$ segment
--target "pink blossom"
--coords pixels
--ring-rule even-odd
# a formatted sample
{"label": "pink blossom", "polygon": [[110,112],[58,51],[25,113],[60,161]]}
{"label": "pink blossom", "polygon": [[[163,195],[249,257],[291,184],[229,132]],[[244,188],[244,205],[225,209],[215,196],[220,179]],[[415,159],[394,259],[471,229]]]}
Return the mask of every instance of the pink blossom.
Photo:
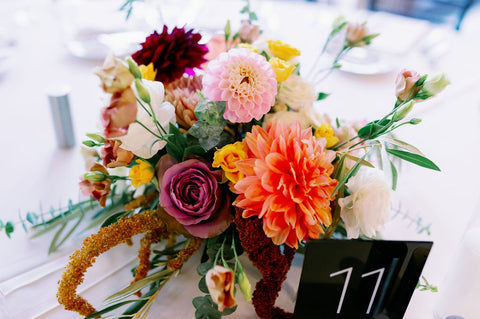
{"label": "pink blossom", "polygon": [[410,70],[403,69],[398,75],[395,82],[396,88],[396,95],[399,100],[403,101],[407,99],[420,76],[417,72]]}
{"label": "pink blossom", "polygon": [[260,120],[263,115],[267,113],[275,102],[275,96],[277,92],[277,87],[276,76],[270,63],[268,63],[264,57],[247,49],[233,49],[228,52],[220,54],[218,58],[210,62],[202,82],[204,90],[205,96],[212,101],[226,101],[226,109],[224,114],[224,118],[232,122],[250,122],[253,118]]}
{"label": "pink blossom", "polygon": [[249,22],[248,20],[242,20],[242,24],[240,29],[239,32],[239,37],[242,42],[251,43],[252,43],[258,39],[260,35],[260,29],[258,25],[254,25]]}

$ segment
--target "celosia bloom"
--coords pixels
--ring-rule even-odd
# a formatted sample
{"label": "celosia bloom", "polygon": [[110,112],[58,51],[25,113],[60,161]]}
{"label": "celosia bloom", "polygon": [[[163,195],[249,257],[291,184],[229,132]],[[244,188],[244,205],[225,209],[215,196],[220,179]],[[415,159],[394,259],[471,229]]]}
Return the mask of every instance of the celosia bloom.
{"label": "celosia bloom", "polygon": [[234,186],[239,195],[234,204],[238,207],[243,209],[243,218],[257,216],[262,219],[264,232],[277,245],[285,243],[291,247],[298,248],[298,241],[318,238],[323,231],[322,226],[329,226],[332,220],[329,199],[337,184],[336,180],[330,178],[333,168],[332,162],[336,156],[334,151],[325,150],[325,139],[317,139],[313,137],[311,129],[302,130],[298,122],[287,125],[274,122],[265,130],[258,126],[254,126],[244,139],[249,149],[249,158],[235,163],[245,177]]}
{"label": "celosia bloom", "polygon": [[117,167],[128,166],[134,157],[133,153],[120,147],[121,146],[121,142],[117,140],[105,140],[104,145],[101,149],[101,157],[103,160],[103,165],[109,168],[113,168]]}
{"label": "celosia bloom", "polygon": [[192,29],[187,31],[183,28],[174,28],[171,33],[168,33],[168,29],[165,25],[161,34],[155,32],[146,38],[146,41],[142,44],[142,49],[133,54],[132,57],[138,64],[149,65],[151,62],[157,72],[155,80],[166,84],[180,77],[188,70],[199,66],[206,61],[204,57],[208,50],[204,44],[198,44],[202,36],[198,33],[194,33]]}
{"label": "celosia bloom", "polygon": [[226,101],[226,109],[224,114],[224,118],[232,122],[250,122],[253,118],[260,120],[263,115],[269,111],[271,107],[275,102],[275,96],[277,92],[277,87],[276,76],[271,66],[263,56],[254,53],[246,49],[233,49],[228,52],[220,54],[218,58],[210,62],[203,80],[203,85],[205,96],[212,101]]}
{"label": "celosia bloom", "polygon": [[[86,179],[83,176],[79,185],[80,190],[84,196],[90,196],[98,201],[100,206],[104,207],[106,202],[107,195],[109,194],[111,190],[110,185],[111,187],[111,180],[107,178],[97,181]],[[90,169],[91,172],[95,172],[97,171],[102,172],[108,175],[108,171],[100,164],[96,163]]]}
{"label": "celosia bloom", "polygon": [[267,42],[269,51],[271,52],[274,57],[277,57],[283,60],[288,61],[300,55],[300,51],[297,49],[291,46],[290,45],[279,40],[268,40]]}
{"label": "celosia bloom", "polygon": [[286,80],[290,75],[295,68],[293,64],[278,58],[274,57],[269,60],[270,65],[271,64],[274,71],[276,75],[276,78],[277,82],[282,82]]}
{"label": "celosia bloom", "polygon": [[145,184],[151,181],[154,176],[154,169],[151,164],[143,160],[137,158],[136,162],[138,165],[133,166],[129,171],[129,177],[131,178],[131,182],[134,187],[137,188],[141,185]]}
{"label": "celosia bloom", "polygon": [[178,124],[188,130],[197,120],[197,119],[194,113],[196,107],[199,101],[199,97],[196,90],[202,90],[202,76],[195,75],[192,77],[182,77],[168,84],[165,89],[165,100],[171,103],[175,107],[176,119]]}
{"label": "celosia bloom", "polygon": [[317,138],[325,138],[327,143],[326,142],[326,147],[328,148],[332,147],[337,144],[339,140],[334,134],[333,128],[327,123],[323,123],[322,125],[315,130],[314,136]]}
{"label": "celosia bloom", "polygon": [[[139,157],[147,159],[150,158],[166,145],[166,141],[160,139],[144,128],[146,127],[151,131],[158,135],[162,134],[161,133],[152,119],[146,111],[139,105],[136,120],[143,124],[143,126],[137,123],[130,124],[126,135],[118,138],[122,143],[122,148],[130,151]],[[151,101],[151,105],[157,120],[162,127],[167,131],[169,123],[175,123],[175,111],[174,106],[167,102],[163,102],[164,94],[164,89],[162,83],[155,81],[148,81],[144,80],[142,83],[149,93]]]}
{"label": "celosia bloom", "polygon": [[341,217],[345,224],[346,231],[349,238],[357,238],[361,232],[368,237],[376,236],[376,232],[382,230],[390,215],[390,188],[386,182],[382,171],[365,167],[362,167],[358,173],[348,181],[347,186],[351,195],[344,198],[340,198],[338,202],[341,208]]}
{"label": "celosia bloom", "polygon": [[213,167],[221,167],[225,173],[225,177],[232,182],[236,183],[244,177],[243,173],[239,171],[235,164],[239,160],[245,159],[249,156],[247,154],[248,148],[244,143],[240,142],[235,142],[237,143],[227,145],[223,147],[215,152],[212,164]]}
{"label": "celosia bloom", "polygon": [[129,87],[124,90],[115,92],[111,97],[110,105],[101,110],[101,122],[104,129],[104,136],[107,138],[114,138],[126,135],[130,124],[134,122],[137,116],[137,106],[136,97],[132,89]]}
{"label": "celosia bloom", "polygon": [[277,97],[277,101],[275,107],[275,109],[279,108],[279,110],[285,109],[286,105],[290,108],[295,110],[299,110],[306,107],[310,107],[317,97],[314,90],[313,86],[309,83],[303,80],[303,78],[295,74],[291,74],[285,81],[281,83]]}
{"label": "celosia bloom", "polygon": [[[415,92],[410,94],[413,88],[420,77],[418,73],[414,71],[404,69],[398,74],[395,82],[396,88],[396,95],[400,101],[404,101],[409,97],[413,97]],[[421,88],[416,88],[419,89]]]}
{"label": "celosia bloom", "polygon": [[220,183],[222,179],[222,174],[221,170],[213,170],[205,163],[196,159],[192,159],[182,162],[174,164],[175,162],[169,155],[165,155],[161,159],[158,165],[158,177],[160,189],[160,204],[168,214],[176,219],[179,223],[183,225],[188,232],[194,236],[202,238],[210,238],[219,235],[227,229],[233,218],[231,210],[231,201],[228,193]]}
{"label": "celosia bloom", "polygon": [[226,308],[230,308],[236,305],[236,302],[234,296],[234,282],[235,276],[232,270],[230,270],[218,265],[216,265],[206,273],[206,284],[213,301],[218,305],[218,309],[221,313]]}

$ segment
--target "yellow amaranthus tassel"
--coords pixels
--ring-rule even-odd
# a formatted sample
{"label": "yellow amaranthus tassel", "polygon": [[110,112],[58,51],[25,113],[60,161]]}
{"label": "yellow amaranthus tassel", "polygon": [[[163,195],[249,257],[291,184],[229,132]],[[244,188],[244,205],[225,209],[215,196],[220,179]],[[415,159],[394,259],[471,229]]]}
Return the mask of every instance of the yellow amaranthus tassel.
{"label": "yellow amaranthus tassel", "polygon": [[84,240],[80,249],[76,251],[70,257],[70,261],[65,270],[60,281],[57,296],[58,302],[63,305],[65,309],[75,311],[84,316],[88,316],[96,312],[95,308],[87,301],[76,293],[76,289],[83,281],[86,270],[93,265],[95,258],[120,243],[124,243],[134,235],[151,231],[164,227],[164,223],[159,219],[155,210],[151,210],[143,213],[120,219],[118,222],[107,227],[101,228],[98,233],[92,235]]}
{"label": "yellow amaranthus tassel", "polygon": [[133,210],[140,207],[146,207],[150,205],[154,202],[155,199],[157,199],[159,195],[158,192],[143,194],[125,205],[125,209],[128,210]]}
{"label": "yellow amaranthus tassel", "polygon": [[[159,228],[155,230],[147,233],[144,238],[141,239],[140,244],[140,248],[138,252],[138,256],[139,264],[135,272],[135,277],[131,284],[141,279],[145,278],[147,274],[150,269],[150,263],[151,245],[159,242],[163,238],[165,238],[169,236],[168,232],[163,228]],[[139,297],[141,297],[141,292],[139,291],[135,294]]]}
{"label": "yellow amaranthus tassel", "polygon": [[185,261],[189,258],[200,248],[202,240],[200,238],[192,237],[190,240],[189,245],[185,248],[180,251],[179,252],[176,257],[169,261],[167,265],[167,268],[171,270],[177,270],[181,268]]}

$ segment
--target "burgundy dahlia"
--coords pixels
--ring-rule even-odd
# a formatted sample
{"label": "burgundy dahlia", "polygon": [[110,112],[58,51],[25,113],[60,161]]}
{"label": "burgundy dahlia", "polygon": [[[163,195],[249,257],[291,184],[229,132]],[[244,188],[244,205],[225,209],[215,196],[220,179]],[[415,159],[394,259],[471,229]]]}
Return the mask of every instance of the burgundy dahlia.
{"label": "burgundy dahlia", "polygon": [[207,60],[203,57],[208,51],[207,46],[203,44],[198,44],[202,36],[198,33],[194,33],[192,29],[186,32],[184,28],[174,28],[171,33],[168,33],[168,28],[164,25],[162,33],[158,34],[156,31],[145,39],[147,40],[142,44],[142,49],[133,54],[132,58],[139,64],[147,65],[153,63],[154,67],[157,72],[155,80],[167,84],[182,76],[186,70],[198,67]]}

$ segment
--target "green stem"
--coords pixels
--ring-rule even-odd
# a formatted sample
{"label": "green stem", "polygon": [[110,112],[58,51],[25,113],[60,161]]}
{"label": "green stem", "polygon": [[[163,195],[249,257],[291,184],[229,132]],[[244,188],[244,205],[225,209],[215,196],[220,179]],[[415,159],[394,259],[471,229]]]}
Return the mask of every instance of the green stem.
{"label": "green stem", "polygon": [[164,138],[163,137],[158,135],[145,126],[144,124],[137,120],[135,120],[135,124],[136,123],[140,125],[149,132],[156,137],[160,139]]}

